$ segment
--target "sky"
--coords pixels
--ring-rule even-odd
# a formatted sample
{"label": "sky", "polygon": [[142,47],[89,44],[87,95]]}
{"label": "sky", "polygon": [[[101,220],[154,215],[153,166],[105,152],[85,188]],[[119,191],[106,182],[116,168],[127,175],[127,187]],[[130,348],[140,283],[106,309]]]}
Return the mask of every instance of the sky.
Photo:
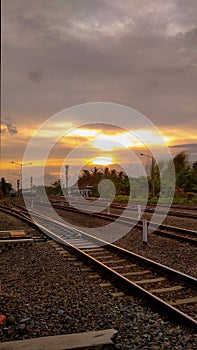
{"label": "sky", "polygon": [[[20,167],[11,163],[12,161],[22,163],[25,150],[31,138],[41,124],[62,110],[81,104],[95,102],[109,102],[127,106],[143,114],[159,129],[172,153],[175,154],[183,150],[187,151],[192,162],[197,160],[197,120],[196,116],[197,106],[196,92],[197,88],[197,5],[196,0],[73,0],[2,0],[2,59],[1,152],[1,176],[12,182],[16,180]],[[73,135],[58,141],[47,163],[46,174],[50,180],[58,176],[59,168],[65,155],[85,141],[89,142],[83,161],[88,163],[89,151],[104,133],[109,143],[120,138],[126,147],[144,151],[142,145],[128,141],[128,132],[107,127],[103,124],[96,128],[92,126],[85,127],[83,132],[76,131]],[[106,165],[114,161],[114,147],[106,149],[95,147],[99,152],[97,156],[98,162],[92,160],[92,165]],[[32,172],[37,167],[36,176],[39,180],[39,164],[34,160],[31,166]],[[75,128],[75,119],[71,117],[66,120],[70,128]],[[151,143],[157,143],[157,138],[148,130]],[[89,123],[97,122],[92,114],[89,118]],[[51,133],[46,130],[44,137],[50,137]],[[114,116],[114,126],[118,124]]]}

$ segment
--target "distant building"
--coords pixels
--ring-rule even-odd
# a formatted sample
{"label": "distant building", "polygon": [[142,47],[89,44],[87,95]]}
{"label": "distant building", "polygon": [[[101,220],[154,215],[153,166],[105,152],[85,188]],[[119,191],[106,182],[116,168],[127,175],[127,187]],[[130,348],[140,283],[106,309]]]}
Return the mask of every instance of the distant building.
{"label": "distant building", "polygon": [[71,188],[71,195],[78,196],[80,195],[84,197],[89,197],[92,195],[93,189],[94,187],[98,185],[99,181],[99,179],[95,176],[87,177],[87,179],[84,175],[84,177],[80,178],[79,179]]}
{"label": "distant building", "polygon": [[80,195],[84,197],[90,197],[92,193],[93,187],[94,186],[86,186],[79,188],[77,184],[76,184],[71,187],[71,195],[78,196]]}

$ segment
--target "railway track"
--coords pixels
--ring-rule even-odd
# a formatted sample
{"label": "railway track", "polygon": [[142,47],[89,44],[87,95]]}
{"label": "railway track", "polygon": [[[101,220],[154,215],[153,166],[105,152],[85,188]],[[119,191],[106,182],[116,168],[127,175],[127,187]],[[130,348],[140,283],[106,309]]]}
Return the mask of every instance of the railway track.
{"label": "railway track", "polygon": [[[168,216],[172,216],[177,217],[187,218],[195,220],[197,219],[197,214],[192,212],[180,211],[169,210],[168,212]],[[155,207],[147,207],[144,212],[147,213],[154,213]],[[121,208],[122,210],[127,208],[121,207],[120,207],[112,205],[111,207],[115,209]],[[158,214],[165,214],[165,211],[161,210],[157,210]],[[136,208],[129,208],[129,210],[134,211],[136,211]]]}
{"label": "railway track", "polygon": [[[169,225],[160,224],[159,227],[155,231],[150,233],[151,234],[159,235],[162,236],[174,239],[195,245],[197,245],[197,231],[189,230],[183,228],[171,226]],[[53,207],[56,209],[71,211],[85,215],[90,215],[94,217],[110,221],[113,221],[118,219],[118,222],[127,225],[135,224],[135,227],[141,229],[142,231],[143,221],[144,220],[139,220],[136,223],[136,219],[124,216],[121,216],[121,218],[119,218],[119,214],[105,213],[106,212],[98,213],[96,212],[91,214],[85,211],[81,211],[73,207],[71,207],[65,204],[63,205],[52,203]],[[149,225],[149,230],[155,227],[158,227],[157,223],[153,223],[152,221],[150,227]],[[37,202],[37,204],[42,205],[49,205],[46,203]],[[150,223],[149,221],[148,224]]]}
{"label": "railway track", "polygon": [[[177,205],[172,205],[170,210],[168,212],[168,216],[173,216],[177,217],[193,219],[193,220],[197,219],[197,207],[192,207],[186,206],[182,207]],[[115,204],[111,203],[109,208],[116,210],[120,210],[124,211],[126,209],[136,213],[138,209],[137,207],[138,203],[135,204],[131,206],[124,206],[124,204]],[[157,205],[149,204],[139,203],[143,209],[144,205],[145,206],[144,213],[154,213],[156,206]],[[161,209],[164,208],[165,210],[165,205],[159,205],[160,209],[159,211],[157,208],[157,213],[160,214],[164,214],[167,212],[166,211]],[[57,200],[52,199],[55,205],[56,204],[61,201],[63,200],[61,199],[55,199]],[[77,199],[78,203],[79,203],[84,206],[84,200]],[[97,206],[102,206],[102,203],[97,203]],[[107,199],[103,202],[107,205]],[[89,202],[91,202],[91,199],[87,200]],[[97,201],[98,202],[98,198],[97,197]]]}
{"label": "railway track", "polygon": [[51,219],[34,211],[31,211],[32,221],[23,208],[6,208],[1,207],[0,209],[9,211],[26,221],[43,232],[49,238],[55,241],[66,249],[74,251],[80,259],[84,260],[107,277],[110,282],[106,286],[107,289],[111,283],[118,284],[120,288],[128,293],[133,293],[147,301],[149,305],[157,311],[167,315],[171,319],[177,322],[197,329],[197,317],[196,313],[197,299],[197,279],[187,275],[134,253],[103,240],[101,240],[86,233],[56,220]]}

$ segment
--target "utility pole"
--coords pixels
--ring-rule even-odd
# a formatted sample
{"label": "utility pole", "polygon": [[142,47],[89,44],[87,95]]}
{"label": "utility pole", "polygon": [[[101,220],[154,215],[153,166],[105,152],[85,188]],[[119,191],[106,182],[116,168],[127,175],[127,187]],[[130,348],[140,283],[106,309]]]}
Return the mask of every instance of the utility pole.
{"label": "utility pole", "polygon": [[16,189],[19,194],[20,186],[20,175],[21,177],[20,173],[16,174],[18,173],[13,173],[13,175],[17,176],[16,183]]}
{"label": "utility pole", "polygon": [[66,183],[66,194],[68,194],[68,177],[69,165],[65,165],[65,169]]}
{"label": "utility pole", "polygon": [[20,186],[20,179],[17,179],[17,191],[19,194]]}
{"label": "utility pole", "polygon": [[[20,179],[19,183],[21,181],[20,186],[21,194],[22,192],[22,167],[25,166],[33,164],[31,162],[27,163],[21,163],[12,161],[11,163],[16,165],[20,166]],[[17,188],[19,186],[17,181]]]}
{"label": "utility pole", "polygon": [[30,183],[31,195],[31,208],[33,208],[33,178],[31,175],[30,179]]}
{"label": "utility pole", "polygon": [[152,188],[152,197],[154,197],[155,193],[155,189],[154,174],[154,170],[155,160],[153,156],[142,154],[144,153],[139,154],[142,156],[148,157],[146,158],[150,158],[152,159],[151,166],[151,172]]}

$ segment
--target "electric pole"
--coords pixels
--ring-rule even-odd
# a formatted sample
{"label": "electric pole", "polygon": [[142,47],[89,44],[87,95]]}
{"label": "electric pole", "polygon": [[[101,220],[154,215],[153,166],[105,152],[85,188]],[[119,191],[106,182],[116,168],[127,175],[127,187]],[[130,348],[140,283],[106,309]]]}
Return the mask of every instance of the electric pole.
{"label": "electric pole", "polygon": [[68,177],[69,165],[65,165],[65,169],[66,183],[66,194],[68,194]]}

